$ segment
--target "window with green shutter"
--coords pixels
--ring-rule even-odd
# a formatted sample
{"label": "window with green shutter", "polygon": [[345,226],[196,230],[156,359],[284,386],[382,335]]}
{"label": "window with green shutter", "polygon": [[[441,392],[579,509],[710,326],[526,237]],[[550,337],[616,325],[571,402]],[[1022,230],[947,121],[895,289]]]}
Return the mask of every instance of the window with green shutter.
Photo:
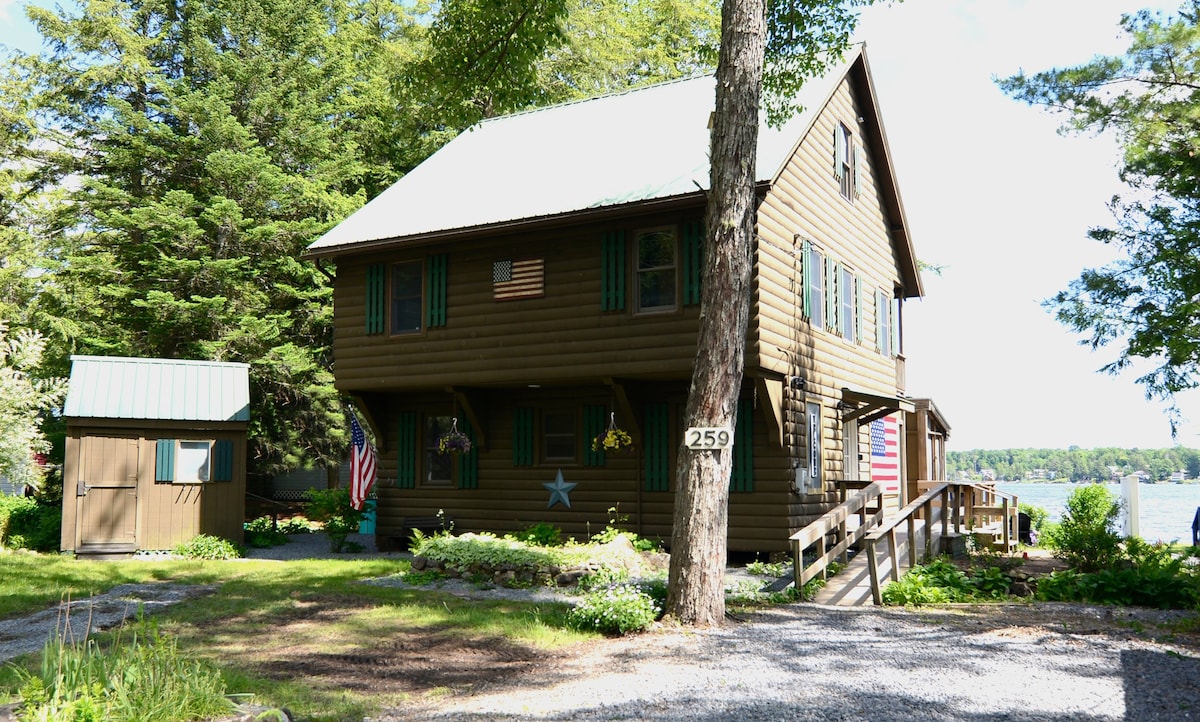
{"label": "window with green shutter", "polygon": [[891,344],[891,306],[889,296],[881,289],[877,289],[875,296],[875,319],[876,351],[886,357],[891,357],[892,353]]}
{"label": "window with green shutter", "polygon": [[603,234],[602,240],[601,277],[601,311],[621,311],[625,309],[626,282],[626,260],[625,233],[621,231],[611,231]]}
{"label": "window with green shutter", "polygon": [[386,291],[387,272],[385,264],[372,264],[367,267],[365,304],[366,334],[373,335],[384,333],[386,320],[386,306],[387,302]]}
{"label": "window with green shutter", "polygon": [[825,258],[825,275],[826,281],[824,302],[825,306],[825,329],[836,332],[838,328],[839,294],[838,273],[838,264],[833,258]]}
{"label": "window with green shutter", "polygon": [[401,412],[397,417],[397,487],[410,489],[415,487],[417,472],[418,442],[418,415],[414,412]]}
{"label": "window with green shutter", "polygon": [[807,240],[804,243],[803,267],[802,268],[805,291],[803,298],[803,312],[814,327],[820,328],[824,327],[826,296],[825,258],[821,250]]}
{"label": "window with green shutter", "polygon": [[158,439],[156,443],[155,482],[173,482],[175,477],[175,439]]}
{"label": "window with green shutter", "polygon": [[431,255],[428,260],[427,277],[428,300],[427,317],[427,326],[432,327],[442,327],[446,325],[447,283],[447,254]]}
{"label": "window with green shutter", "polygon": [[730,492],[750,492],[754,490],[753,462],[753,401],[739,398],[737,410],[737,419],[734,434],[734,444],[732,450],[733,455],[730,482]]}
{"label": "window with green shutter", "polygon": [[213,443],[212,450],[212,482],[231,482],[233,478],[233,455],[234,445],[231,440],[218,440]]}
{"label": "window with green shutter", "polygon": [[669,406],[665,403],[646,404],[645,411],[644,442],[644,482],[646,491],[668,491],[670,467],[669,462],[670,441],[669,430]]}
{"label": "window with green shutter", "polygon": [[854,313],[855,321],[855,327],[854,329],[856,341],[861,344],[865,343],[863,332],[864,300],[864,283],[861,276],[855,276],[855,309]]}
{"label": "window with green shutter", "polygon": [[513,429],[513,466],[532,466],[534,462],[535,438],[534,409],[527,407],[519,407],[514,410]]}
{"label": "window with green shutter", "polygon": [[683,296],[684,305],[700,305],[703,268],[703,252],[705,236],[705,229],[703,221],[697,220],[684,224],[683,265],[683,281],[684,285]]}

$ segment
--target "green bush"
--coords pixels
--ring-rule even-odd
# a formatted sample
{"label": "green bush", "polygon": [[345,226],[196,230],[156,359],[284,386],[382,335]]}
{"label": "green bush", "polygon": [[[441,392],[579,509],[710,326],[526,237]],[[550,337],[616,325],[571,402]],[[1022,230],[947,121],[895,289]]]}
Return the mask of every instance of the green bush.
{"label": "green bush", "polygon": [[324,530],[330,541],[332,552],[339,553],[345,551],[361,551],[361,545],[347,542],[347,537],[358,530],[360,524],[366,515],[365,511],[356,509],[352,506],[348,489],[340,488],[322,490],[310,489],[305,493],[309,500],[306,506],[306,513],[309,518],[322,524]]}
{"label": "green bush", "polygon": [[1092,572],[1111,567],[1121,560],[1121,539],[1114,529],[1120,510],[1120,503],[1103,484],[1089,484],[1076,489],[1069,495],[1062,521],[1047,534],[1046,542],[1054,550],[1056,556],[1082,572]]}
{"label": "green bush", "polygon": [[174,555],[188,559],[221,560],[235,559],[243,557],[240,551],[231,541],[214,536],[201,534],[175,546],[171,551]]}
{"label": "green bush", "polygon": [[1038,580],[1037,597],[1045,601],[1069,601],[1164,608],[1195,609],[1200,608],[1200,573],[1164,545],[1151,545],[1137,538],[1126,539],[1125,560],[1110,567],[1092,572],[1072,570],[1053,573]]}
{"label": "green bush", "polygon": [[886,605],[915,605],[983,601],[1007,598],[1012,579],[997,566],[989,566],[965,572],[946,559],[935,559],[930,564],[915,567],[899,580],[890,583],[883,589],[881,597]]}
{"label": "green bush", "polygon": [[424,557],[463,571],[474,568],[546,568],[561,564],[566,556],[558,550],[544,547],[533,547],[514,539],[497,537],[486,533],[468,533],[458,536],[442,533],[427,536],[417,531],[410,549],[414,555]]}
{"label": "green bush", "polygon": [[44,552],[53,552],[59,549],[61,537],[61,505],[38,502],[35,498],[0,494],[0,547],[15,549],[21,548]]}
{"label": "green bush", "polygon": [[540,522],[530,526],[523,530],[506,536],[507,537],[528,544],[539,546],[556,546],[562,544],[560,529],[546,522]]}
{"label": "green bush", "polygon": [[587,595],[568,613],[567,621],[574,628],[585,631],[594,631],[611,635],[622,635],[647,629],[662,614],[662,606],[649,594],[634,584],[625,583],[595,591]]}

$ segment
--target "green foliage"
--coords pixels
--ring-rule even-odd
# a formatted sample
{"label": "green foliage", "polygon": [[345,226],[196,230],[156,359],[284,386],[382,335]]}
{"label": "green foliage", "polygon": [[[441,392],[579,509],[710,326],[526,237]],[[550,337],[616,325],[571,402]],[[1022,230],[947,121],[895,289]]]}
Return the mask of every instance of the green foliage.
{"label": "green foliage", "polygon": [[1093,484],[1080,487],[1072,491],[1066,502],[1066,509],[1059,524],[1047,534],[1046,544],[1055,551],[1055,555],[1067,562],[1080,571],[1091,572],[1113,566],[1121,557],[1121,539],[1114,530],[1120,510],[1120,503],[1104,485]]}
{"label": "green foliage", "polygon": [[1038,580],[1037,598],[1048,601],[1071,601],[1164,608],[1200,609],[1200,571],[1185,562],[1184,557],[1165,545],[1151,545],[1137,538],[1125,539],[1124,558],[1111,566],[1094,571],[1067,570],[1053,573]]}
{"label": "green foliage", "polygon": [[414,544],[410,547],[413,554],[444,563],[448,566],[461,570],[476,568],[545,568],[561,564],[564,558],[564,552],[544,547],[532,547],[514,539],[502,538],[486,533],[468,533],[457,536],[438,534],[430,536],[414,534]]}
{"label": "green foliage", "polygon": [[40,669],[36,673],[22,672],[21,697],[23,708],[21,719],[27,722],[116,722],[126,720],[146,722],[175,722],[182,719],[207,719],[230,713],[234,705],[224,696],[225,688],[219,671],[209,663],[189,659],[179,651],[177,643],[143,619],[131,631],[121,630],[108,648],[103,648],[91,636],[78,641],[60,635],[43,649]]}
{"label": "green foliage", "polygon": [[[1120,250],[1120,258],[1104,267],[1086,269],[1064,290],[1045,302],[1062,324],[1086,337],[1081,342],[1094,349],[1111,344],[1121,346],[1117,358],[1102,369],[1116,374],[1143,360],[1158,364],[1137,378],[1149,395],[1164,398],[1198,385],[1197,364],[1200,359],[1200,338],[1193,332],[1196,314],[1196,288],[1200,278],[1200,257],[1194,252],[1200,239],[1200,166],[1195,161],[1200,124],[1195,112],[1200,100],[1200,8],[1190,0],[1173,16],[1144,10],[1121,17],[1121,25],[1131,42],[1124,56],[1098,57],[1083,65],[1028,75],[1022,73],[999,82],[1002,89],[1018,100],[1045,107],[1063,118],[1062,131],[1085,133],[1111,132],[1120,142],[1124,153],[1118,175],[1131,190],[1110,200],[1114,225],[1090,229],[1090,238]],[[1174,429],[1180,416],[1172,403],[1170,415]]]}
{"label": "green foliage", "polygon": [[562,544],[561,529],[546,522],[539,522],[513,534],[506,535],[506,537],[528,544],[539,546],[556,546]]}
{"label": "green foliage", "polygon": [[1045,531],[1048,517],[1048,512],[1042,507],[1023,502],[1018,503],[1018,511],[1025,514],[1030,518],[1030,525],[1031,529],[1041,534]]}
{"label": "green foliage", "polygon": [[307,498],[306,511],[308,518],[321,524],[330,541],[332,552],[339,553],[345,551],[361,551],[362,546],[346,540],[349,535],[357,532],[360,524],[366,515],[365,511],[356,509],[352,505],[348,488],[335,489],[309,489],[306,493]]}
{"label": "green foliage", "polygon": [[18,497],[0,494],[0,547],[15,549],[21,548],[44,552],[53,552],[58,550],[61,539],[61,506],[44,503],[32,497]]}
{"label": "green foliage", "polygon": [[789,562],[763,562],[755,560],[746,565],[746,569],[747,573],[757,576],[771,577],[780,578],[792,572],[792,564]]}
{"label": "green foliage", "polygon": [[50,446],[42,431],[43,420],[62,400],[66,388],[64,380],[38,378],[39,366],[45,346],[45,340],[37,331],[23,329],[10,333],[5,317],[0,317],[0,476],[19,484],[27,484],[36,488],[40,486],[42,473],[40,468],[34,461],[32,453],[50,451]]}
{"label": "green foliage", "polygon": [[1017,481],[1027,480],[1037,472],[1043,472],[1048,481],[1096,482],[1109,480],[1112,475],[1111,467],[1122,477],[1141,471],[1147,472],[1153,480],[1166,480],[1173,472],[1185,470],[1192,479],[1200,475],[1200,451],[1183,447],[1175,447],[1164,449],[1130,449],[1110,448],[1084,449],[1072,447],[1067,449],[1008,449],[953,451],[947,453],[947,471],[952,477],[964,472],[972,478],[979,479],[984,468],[992,470],[998,480]]}
{"label": "green foliage", "polygon": [[633,632],[645,630],[661,616],[663,607],[649,594],[634,584],[618,584],[589,593],[568,613],[567,622],[574,628],[585,631],[594,631],[609,635],[623,635]]}
{"label": "green foliage", "polygon": [[1006,598],[1012,579],[997,566],[986,566],[966,572],[947,559],[939,558],[923,566],[917,565],[899,580],[890,583],[883,589],[881,597],[886,605],[921,605],[995,600]]}
{"label": "green foliage", "polygon": [[212,535],[201,534],[178,544],[172,550],[173,554],[185,559],[223,560],[242,558],[241,552],[232,542]]}

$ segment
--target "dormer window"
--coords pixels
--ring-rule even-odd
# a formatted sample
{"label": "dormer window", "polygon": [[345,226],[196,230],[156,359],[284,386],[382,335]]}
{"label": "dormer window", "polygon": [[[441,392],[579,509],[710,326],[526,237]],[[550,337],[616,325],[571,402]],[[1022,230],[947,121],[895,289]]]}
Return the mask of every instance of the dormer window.
{"label": "dormer window", "polygon": [[855,180],[856,170],[854,161],[856,155],[853,135],[849,127],[839,122],[835,129],[834,138],[834,176],[838,181],[841,195],[848,200],[854,201],[856,181]]}

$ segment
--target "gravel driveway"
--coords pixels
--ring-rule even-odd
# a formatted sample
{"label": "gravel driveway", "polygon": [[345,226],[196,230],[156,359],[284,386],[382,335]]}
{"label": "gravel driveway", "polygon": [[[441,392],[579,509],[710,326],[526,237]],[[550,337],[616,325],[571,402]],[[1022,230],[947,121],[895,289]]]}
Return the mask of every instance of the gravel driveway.
{"label": "gravel driveway", "polygon": [[[1074,605],[1014,605],[1010,611],[996,606],[979,615],[954,611],[909,611],[890,609],[850,609],[800,604],[779,608],[712,631],[656,633],[609,642],[518,682],[484,689],[466,697],[416,700],[410,708],[389,711],[372,722],[419,720],[754,720],[1041,721],[1045,720],[1130,721],[1200,720],[1200,659],[1195,646],[1149,641],[1135,633],[1162,615],[1148,610],[1115,611]],[[1040,624],[1030,622],[1038,613],[1046,616]]]}

